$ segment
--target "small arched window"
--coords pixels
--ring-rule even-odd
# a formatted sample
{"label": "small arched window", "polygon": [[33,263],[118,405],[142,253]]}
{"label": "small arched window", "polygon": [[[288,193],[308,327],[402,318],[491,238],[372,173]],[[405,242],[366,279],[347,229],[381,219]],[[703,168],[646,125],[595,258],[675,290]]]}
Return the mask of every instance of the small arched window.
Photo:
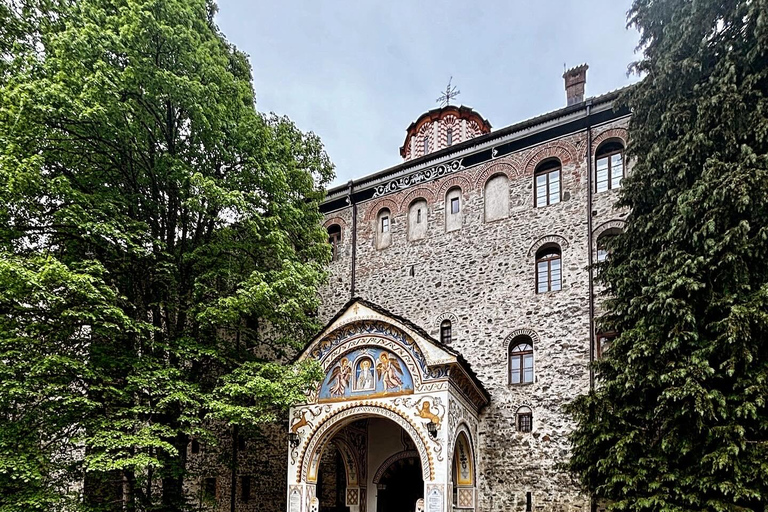
{"label": "small arched window", "polygon": [[536,255],[536,270],[537,292],[542,293],[553,291],[559,291],[562,286],[561,250],[558,246],[552,245],[539,250]]}
{"label": "small arched window", "polygon": [[526,406],[522,406],[517,410],[516,417],[516,421],[517,431],[527,433],[532,431],[533,427],[532,414],[532,410]]}
{"label": "small arched window", "polygon": [[390,229],[391,225],[391,218],[390,209],[384,208],[377,213],[376,246],[379,250],[388,247],[391,243],[391,233]]}
{"label": "small arched window", "polygon": [[423,154],[425,155],[429,153],[429,137],[427,136],[425,136],[423,140]]}
{"label": "small arched window", "polygon": [[462,225],[461,210],[461,190],[457,187],[447,191],[445,202],[445,226],[446,232],[460,229]]}
{"label": "small arched window", "polygon": [[620,141],[614,140],[609,140],[600,145],[596,153],[596,191],[600,192],[621,187],[625,172],[624,157],[624,146]]}
{"label": "small arched window", "polygon": [[561,202],[561,165],[559,160],[555,159],[549,159],[538,165],[535,171],[535,207],[542,207]]}
{"label": "small arched window", "polygon": [[531,339],[526,336],[521,336],[514,339],[510,345],[509,356],[509,384],[523,384],[532,383],[534,378],[533,344]]}
{"label": "small arched window", "polygon": [[332,248],[332,261],[338,261],[340,256],[341,232],[341,228],[338,224],[334,224],[329,226],[327,230],[328,234],[328,241]]}
{"label": "small arched window", "polygon": [[453,129],[454,128],[451,127],[447,128],[446,136],[446,140],[447,146],[451,146],[453,142]]}
{"label": "small arched window", "polygon": [[452,326],[451,321],[446,319],[441,322],[440,331],[440,337],[441,343],[446,344],[450,344],[452,341]]}

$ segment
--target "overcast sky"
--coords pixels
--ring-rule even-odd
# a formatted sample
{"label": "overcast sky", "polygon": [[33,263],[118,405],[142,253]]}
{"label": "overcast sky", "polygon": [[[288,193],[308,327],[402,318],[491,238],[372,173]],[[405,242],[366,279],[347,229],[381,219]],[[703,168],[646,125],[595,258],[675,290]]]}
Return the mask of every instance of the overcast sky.
{"label": "overcast sky", "polygon": [[435,101],[451,77],[462,94],[452,103],[472,106],[497,129],[564,106],[563,63],[569,67],[588,62],[587,96],[599,95],[637,80],[627,76],[627,65],[638,57],[633,53],[639,37],[634,29],[626,29],[626,13],[632,0],[496,0],[492,1],[366,0],[219,0],[218,24],[228,39],[251,58],[258,109],[288,116],[303,130],[318,133],[336,167],[336,185],[400,163],[399,151],[408,125],[424,112],[437,106]]}

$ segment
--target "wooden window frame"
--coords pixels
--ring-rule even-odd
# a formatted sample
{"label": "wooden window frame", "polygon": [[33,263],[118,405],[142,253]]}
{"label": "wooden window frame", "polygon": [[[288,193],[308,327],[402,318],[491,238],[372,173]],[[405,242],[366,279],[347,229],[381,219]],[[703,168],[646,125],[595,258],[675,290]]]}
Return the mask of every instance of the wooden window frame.
{"label": "wooden window frame", "polygon": [[[622,144],[621,149],[616,149],[608,152],[602,153],[597,152],[595,158],[595,193],[601,193],[611,190],[615,190],[622,187],[622,183],[626,175],[626,168],[625,149]],[[599,163],[602,159],[607,159],[608,163],[607,170],[607,188],[603,190],[599,189],[598,173]],[[621,177],[617,186],[613,186],[613,170],[612,168],[613,156],[621,154],[621,164],[622,168]],[[617,141],[616,144],[620,144]]]}
{"label": "wooden window frame", "polygon": [[[514,386],[532,384],[535,380],[535,365],[533,343],[528,337],[523,337],[515,339],[519,340],[511,346],[508,353],[508,383]],[[520,378],[519,382],[513,382],[513,360],[519,360]],[[526,356],[530,356],[531,364],[531,381],[525,380],[525,364]],[[519,347],[528,347],[523,350],[516,351]]]}
{"label": "wooden window frame", "polygon": [[[562,164],[558,161],[556,166],[554,161],[546,162],[539,165],[540,169],[537,169],[534,175],[534,204],[536,208],[544,207],[556,204],[562,202]],[[538,180],[541,175],[546,177],[545,186],[545,200],[541,205],[539,202],[539,189]],[[551,202],[551,191],[553,180],[551,175],[557,171],[558,192],[557,201]]]}
{"label": "wooden window frame", "polygon": [[390,231],[390,228],[389,215],[382,215],[380,218],[380,225],[381,233],[386,233]]}
{"label": "wooden window frame", "polygon": [[[545,293],[558,291],[562,290],[563,278],[562,250],[558,247],[541,248],[537,253],[535,264],[535,275],[536,273],[535,285],[537,293]],[[540,278],[541,273],[540,266],[541,263],[547,263],[546,273],[547,277],[547,288],[541,291],[539,284],[542,282]],[[559,271],[560,273],[559,280],[553,281],[552,274],[552,261],[559,260]],[[553,282],[558,283],[558,288],[553,289]]]}

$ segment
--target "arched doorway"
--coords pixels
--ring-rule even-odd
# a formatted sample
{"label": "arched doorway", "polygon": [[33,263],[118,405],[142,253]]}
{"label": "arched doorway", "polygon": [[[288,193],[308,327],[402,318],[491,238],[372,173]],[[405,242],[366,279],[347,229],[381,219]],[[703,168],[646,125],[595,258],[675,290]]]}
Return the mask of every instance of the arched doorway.
{"label": "arched doorway", "polygon": [[414,512],[417,499],[424,498],[424,484],[419,465],[418,454],[409,451],[410,455],[392,461],[381,477],[377,486],[376,512]]}

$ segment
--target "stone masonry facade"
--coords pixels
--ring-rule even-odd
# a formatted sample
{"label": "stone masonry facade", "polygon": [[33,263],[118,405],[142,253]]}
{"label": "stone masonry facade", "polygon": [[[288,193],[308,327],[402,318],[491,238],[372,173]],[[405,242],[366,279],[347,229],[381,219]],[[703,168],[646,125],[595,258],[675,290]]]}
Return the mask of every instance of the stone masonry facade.
{"label": "stone masonry facade", "polygon": [[[387,195],[357,204],[355,295],[368,299],[424,328],[439,340],[442,319],[452,320],[452,347],[466,358],[492,397],[481,418],[480,443],[477,450],[479,511],[526,511],[527,492],[531,492],[533,511],[589,510],[589,503],[567,473],[557,467],[567,459],[572,425],[562,406],[589,389],[590,336],[588,251],[596,251],[595,241],[602,230],[621,226],[624,213],[613,208],[618,191],[592,192],[593,248],[588,243],[587,130],[523,149],[510,155]],[[330,318],[350,297],[352,246],[352,207],[327,213],[325,226],[339,225],[343,231],[338,259],[331,264],[331,280],[323,294],[322,318]],[[509,385],[508,354],[510,341],[520,332],[528,334],[534,342],[535,378],[532,384]],[[562,202],[547,206],[534,206],[534,172],[538,163],[556,157],[562,165]],[[562,251],[562,290],[544,293],[536,292],[535,253],[547,243],[556,243]],[[508,178],[509,211],[506,217],[486,223],[485,184],[500,173]],[[628,118],[624,118],[591,128],[593,153],[606,139],[626,143]],[[408,206],[421,199],[426,200],[427,237],[408,241]],[[446,193],[458,186],[461,190],[461,229],[446,232]],[[389,209],[391,245],[377,249],[378,212]],[[517,433],[515,415],[522,405],[533,410],[533,432]]]}

